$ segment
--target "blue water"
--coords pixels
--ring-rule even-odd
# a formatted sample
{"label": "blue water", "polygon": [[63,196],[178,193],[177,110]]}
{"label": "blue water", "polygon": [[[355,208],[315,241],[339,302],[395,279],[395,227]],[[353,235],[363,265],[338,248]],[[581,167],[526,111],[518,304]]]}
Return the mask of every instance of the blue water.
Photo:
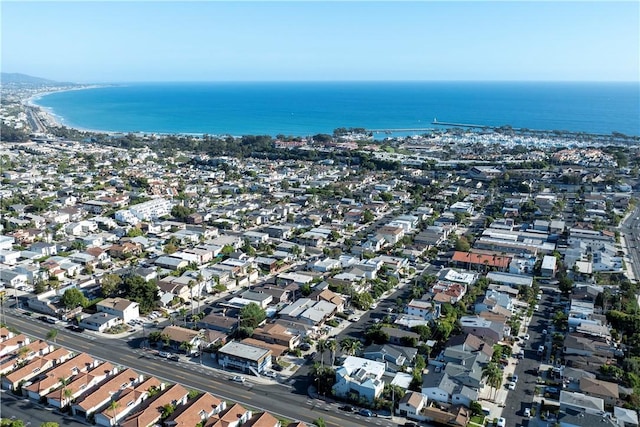
{"label": "blue water", "polygon": [[243,135],[258,134],[312,135],[318,133],[330,133],[337,127],[363,127],[369,129],[432,128],[432,120],[497,126],[508,125],[539,130],[562,130],[609,134],[614,131],[640,136],[640,86],[636,83],[587,83],[395,82],[306,83],[191,83],[131,84],[55,93],[43,97],[35,102],[49,109],[67,125],[78,128],[115,132],[196,133]]}

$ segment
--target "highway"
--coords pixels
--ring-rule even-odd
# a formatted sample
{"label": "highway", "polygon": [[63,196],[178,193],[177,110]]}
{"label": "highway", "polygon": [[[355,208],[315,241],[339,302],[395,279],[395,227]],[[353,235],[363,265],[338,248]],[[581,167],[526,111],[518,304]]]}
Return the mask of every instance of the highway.
{"label": "highway", "polygon": [[[180,383],[188,388],[209,392],[223,399],[238,402],[250,408],[267,411],[277,416],[291,420],[300,420],[310,424],[321,416],[329,426],[344,427],[377,425],[383,427],[396,426],[390,420],[383,418],[367,418],[354,414],[341,412],[337,409],[339,405],[309,398],[304,389],[304,394],[299,393],[290,385],[254,380],[247,376],[247,382],[240,384],[228,380],[233,374],[188,361],[175,362],[160,358],[149,351],[139,348],[140,337],[128,340],[99,338],[93,335],[68,331],[62,325],[54,325],[58,331],[56,344],[75,351],[88,353],[97,358],[130,367],[140,373],[156,377],[165,381]],[[13,309],[5,309],[5,318],[8,325],[30,336],[44,339],[53,326],[19,314]]]}
{"label": "highway", "polygon": [[627,255],[630,262],[633,275],[633,279],[638,280],[640,279],[640,256],[639,252],[640,238],[640,207],[636,207],[627,218],[624,222],[621,223],[619,227],[626,243]]}

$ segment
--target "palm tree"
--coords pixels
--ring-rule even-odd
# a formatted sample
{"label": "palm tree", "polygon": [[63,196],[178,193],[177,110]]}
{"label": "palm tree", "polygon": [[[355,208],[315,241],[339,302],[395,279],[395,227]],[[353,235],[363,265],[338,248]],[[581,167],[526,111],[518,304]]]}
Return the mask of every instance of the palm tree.
{"label": "palm tree", "polygon": [[180,346],[180,349],[184,351],[187,355],[190,354],[191,350],[192,350],[194,345],[191,343],[187,341],[183,341]]}
{"label": "palm tree", "polygon": [[495,400],[495,395],[497,394],[497,390],[501,387],[503,377],[502,372],[498,366],[495,362],[490,362],[483,368],[482,373],[482,378],[487,378],[487,383],[494,391],[494,402]]}
{"label": "palm tree", "polygon": [[321,359],[321,366],[323,366],[323,364],[324,352],[327,350],[328,346],[327,340],[321,339],[317,341],[316,348],[319,353],[320,351]]}
{"label": "palm tree", "polygon": [[61,408],[65,407],[67,403],[65,400],[69,401],[68,400],[73,394],[72,390],[70,390],[67,386],[70,382],[70,378],[61,377],[60,376],[59,381],[62,387],[61,394]]}
{"label": "palm tree", "polygon": [[184,326],[186,329],[186,317],[188,313],[188,311],[186,308],[182,307],[179,311],[179,315],[183,317]]}
{"label": "palm tree", "polygon": [[119,404],[116,400],[112,400],[109,404],[108,409],[112,410],[113,420],[112,424],[117,425],[117,412],[116,412],[120,405]]}
{"label": "palm tree", "polygon": [[335,353],[337,349],[338,345],[337,341],[334,339],[327,341],[327,347],[330,352],[331,356],[331,365],[333,366],[335,362]]}
{"label": "palm tree", "polygon": [[359,353],[362,349],[363,346],[361,341],[357,340],[352,340],[350,346],[348,350],[348,354],[354,356]]}

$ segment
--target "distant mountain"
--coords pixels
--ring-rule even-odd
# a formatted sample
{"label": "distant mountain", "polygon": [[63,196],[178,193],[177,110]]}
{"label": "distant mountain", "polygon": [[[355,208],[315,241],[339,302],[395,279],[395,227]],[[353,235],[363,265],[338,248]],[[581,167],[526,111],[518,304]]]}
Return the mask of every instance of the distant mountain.
{"label": "distant mountain", "polygon": [[18,73],[8,73],[2,72],[0,75],[0,83],[3,84],[28,85],[68,85],[72,83],[65,83],[32,76],[24,74]]}

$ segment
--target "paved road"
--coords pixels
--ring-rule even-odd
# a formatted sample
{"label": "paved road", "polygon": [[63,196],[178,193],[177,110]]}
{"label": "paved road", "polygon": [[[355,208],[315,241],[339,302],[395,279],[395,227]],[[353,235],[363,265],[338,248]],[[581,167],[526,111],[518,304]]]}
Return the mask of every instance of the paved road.
{"label": "paved road", "polygon": [[529,426],[529,420],[523,417],[523,412],[526,407],[531,407],[532,405],[537,376],[534,372],[540,367],[541,357],[537,355],[537,350],[540,345],[547,345],[544,343],[546,336],[542,334],[542,331],[547,328],[546,318],[554,311],[546,312],[546,307],[550,308],[558,293],[546,290],[539,304],[540,309],[534,312],[530,323],[527,332],[530,336],[529,340],[522,343],[525,353],[525,357],[519,361],[515,369],[515,374],[517,374],[519,379],[515,390],[509,391],[506,401],[506,405],[503,409],[502,415],[506,420],[508,426]]}
{"label": "paved road", "polygon": [[[233,374],[186,361],[174,362],[159,358],[144,350],[139,348],[139,339],[135,338],[130,341],[98,338],[87,333],[79,334],[64,329],[56,324],[59,331],[56,344],[78,351],[90,353],[97,358],[128,366],[141,373],[158,377],[167,381],[180,383],[189,388],[210,392],[216,396],[261,410],[265,410],[288,419],[312,422],[319,417],[323,418],[328,425],[345,427],[377,425],[384,427],[396,425],[387,420],[381,418],[369,419],[337,410],[338,405],[311,399],[306,395],[306,388],[301,395],[288,385],[253,381],[249,378],[243,385],[228,380]],[[5,310],[7,324],[30,336],[44,338],[52,326],[28,317],[19,317],[11,310]]]}

